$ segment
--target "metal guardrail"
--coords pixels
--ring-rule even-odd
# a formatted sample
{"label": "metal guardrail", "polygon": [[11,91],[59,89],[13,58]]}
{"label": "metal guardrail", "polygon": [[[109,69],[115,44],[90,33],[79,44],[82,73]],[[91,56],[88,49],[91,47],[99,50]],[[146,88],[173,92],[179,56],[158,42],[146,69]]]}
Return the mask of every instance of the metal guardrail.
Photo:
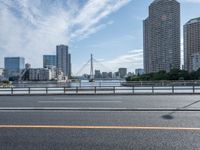
{"label": "metal guardrail", "polygon": [[53,94],[99,94],[132,94],[130,95],[139,94],[196,94],[200,93],[200,86],[196,86],[192,85],[194,86],[164,86],[166,87],[158,86],[149,86],[145,87],[135,86],[130,87],[114,86],[109,86],[101,87],[97,86],[89,87],[75,87],[71,88],[65,87],[56,88],[50,87],[40,87],[42,88],[34,87],[30,87],[26,88],[22,87],[0,88],[0,95],[33,95],[40,94],[44,95]]}
{"label": "metal guardrail", "polygon": [[44,87],[54,87],[58,88],[60,87],[64,88],[65,87],[72,88],[77,87],[77,86],[81,88],[82,87],[92,86],[93,87],[100,87],[121,86],[134,86],[139,87],[158,86],[196,86],[200,86],[200,80],[191,80],[187,81],[183,80],[171,81],[164,81],[166,80],[160,81],[131,81],[127,82],[123,80],[119,81],[111,81],[107,80],[109,81],[104,81],[86,82],[69,82],[65,83],[49,82],[25,82],[13,83],[12,85],[15,87],[22,87],[26,88],[31,87],[39,87],[37,88]]}

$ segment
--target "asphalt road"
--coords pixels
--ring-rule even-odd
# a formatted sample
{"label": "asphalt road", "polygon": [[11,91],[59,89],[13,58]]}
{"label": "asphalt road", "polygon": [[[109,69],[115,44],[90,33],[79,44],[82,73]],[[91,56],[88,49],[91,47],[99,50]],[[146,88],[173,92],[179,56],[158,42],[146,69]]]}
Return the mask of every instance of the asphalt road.
{"label": "asphalt road", "polygon": [[[0,150],[44,150],[99,150],[146,150],[190,150],[200,150],[200,111],[198,110],[200,105],[200,96],[186,95],[183,96],[29,96],[0,97]],[[172,109],[182,108],[182,111],[168,111],[169,108]],[[131,108],[137,110],[129,111],[124,111]],[[122,107],[124,110],[120,111]],[[96,109],[89,110],[92,108]]]}

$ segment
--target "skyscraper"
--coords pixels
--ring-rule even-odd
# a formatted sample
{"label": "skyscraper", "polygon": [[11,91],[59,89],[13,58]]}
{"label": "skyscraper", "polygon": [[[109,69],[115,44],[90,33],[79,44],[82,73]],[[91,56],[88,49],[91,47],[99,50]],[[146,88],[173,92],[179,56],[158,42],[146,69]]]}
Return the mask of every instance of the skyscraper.
{"label": "skyscraper", "polygon": [[5,57],[4,60],[5,73],[6,77],[8,77],[19,76],[21,72],[25,67],[25,59],[22,57]]}
{"label": "skyscraper", "polygon": [[63,72],[64,76],[66,76],[70,77],[71,75],[71,56],[68,52],[68,46],[64,45],[58,45],[56,48],[56,53],[57,69],[59,69]]}
{"label": "skyscraper", "polygon": [[56,55],[43,55],[43,67],[46,68],[49,66],[56,66]]}
{"label": "skyscraper", "polygon": [[184,69],[190,72],[198,70],[200,67],[200,17],[198,18],[192,19],[187,22],[184,26]]}
{"label": "skyscraper", "polygon": [[172,69],[175,68],[180,68],[180,3],[179,3],[175,0],[154,0],[149,7],[149,14],[148,18],[144,20],[143,26],[144,30],[144,67],[145,73],[157,72],[161,70],[164,70],[168,72]]}

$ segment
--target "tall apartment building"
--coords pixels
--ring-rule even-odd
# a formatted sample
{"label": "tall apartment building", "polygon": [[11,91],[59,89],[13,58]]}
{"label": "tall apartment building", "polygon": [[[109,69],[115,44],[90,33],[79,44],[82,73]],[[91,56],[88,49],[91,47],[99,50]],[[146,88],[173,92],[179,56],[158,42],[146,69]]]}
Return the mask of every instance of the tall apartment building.
{"label": "tall apartment building", "polygon": [[187,22],[184,26],[184,69],[190,72],[198,70],[200,67],[199,56],[200,58],[200,17],[198,18],[192,19]]}
{"label": "tall apartment building", "polygon": [[68,46],[64,45],[58,45],[56,48],[56,53],[57,69],[59,69],[63,72],[64,76],[72,77],[71,76],[71,56],[68,51]]}
{"label": "tall apartment building", "polygon": [[145,73],[157,72],[161,70],[164,70],[168,72],[172,69],[175,68],[180,68],[180,3],[175,0],[154,0],[149,7],[149,14],[148,18],[145,19],[143,23],[144,33],[144,67]]}
{"label": "tall apartment building", "polygon": [[48,68],[50,66],[56,66],[56,55],[43,55],[43,68]]}
{"label": "tall apartment building", "polygon": [[5,76],[9,78],[9,77],[18,76],[19,76],[21,72],[25,67],[25,59],[22,57],[5,57],[4,60]]}

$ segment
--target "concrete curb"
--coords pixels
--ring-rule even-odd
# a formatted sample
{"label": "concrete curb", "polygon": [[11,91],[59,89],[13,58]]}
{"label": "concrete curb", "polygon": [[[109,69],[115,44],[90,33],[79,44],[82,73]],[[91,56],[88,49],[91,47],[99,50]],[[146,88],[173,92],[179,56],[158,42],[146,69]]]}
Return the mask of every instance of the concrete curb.
{"label": "concrete curb", "polygon": [[164,111],[182,112],[192,112],[197,111],[195,112],[200,112],[200,109],[194,109],[176,108],[73,108],[55,107],[2,107],[1,106],[0,111],[22,111],[20,110],[29,111],[95,111],[110,111],[117,112],[117,111],[121,112],[125,111],[126,113],[127,111],[134,112],[132,111],[138,112],[142,111],[151,112],[149,111],[153,112],[155,111],[155,112],[159,111],[160,112]]}
{"label": "concrete curb", "polygon": [[133,94],[129,93],[114,93],[116,94],[110,93],[95,94],[85,93],[82,93],[78,94],[0,94],[0,97],[5,96],[85,96],[83,95],[88,96],[103,96],[103,95],[107,96],[111,95],[109,96],[120,96],[120,95],[124,96],[128,95],[126,96],[148,96],[165,95],[163,96],[167,95],[171,96],[176,95],[200,95],[200,93],[152,93],[154,94],[150,93],[137,93]]}

